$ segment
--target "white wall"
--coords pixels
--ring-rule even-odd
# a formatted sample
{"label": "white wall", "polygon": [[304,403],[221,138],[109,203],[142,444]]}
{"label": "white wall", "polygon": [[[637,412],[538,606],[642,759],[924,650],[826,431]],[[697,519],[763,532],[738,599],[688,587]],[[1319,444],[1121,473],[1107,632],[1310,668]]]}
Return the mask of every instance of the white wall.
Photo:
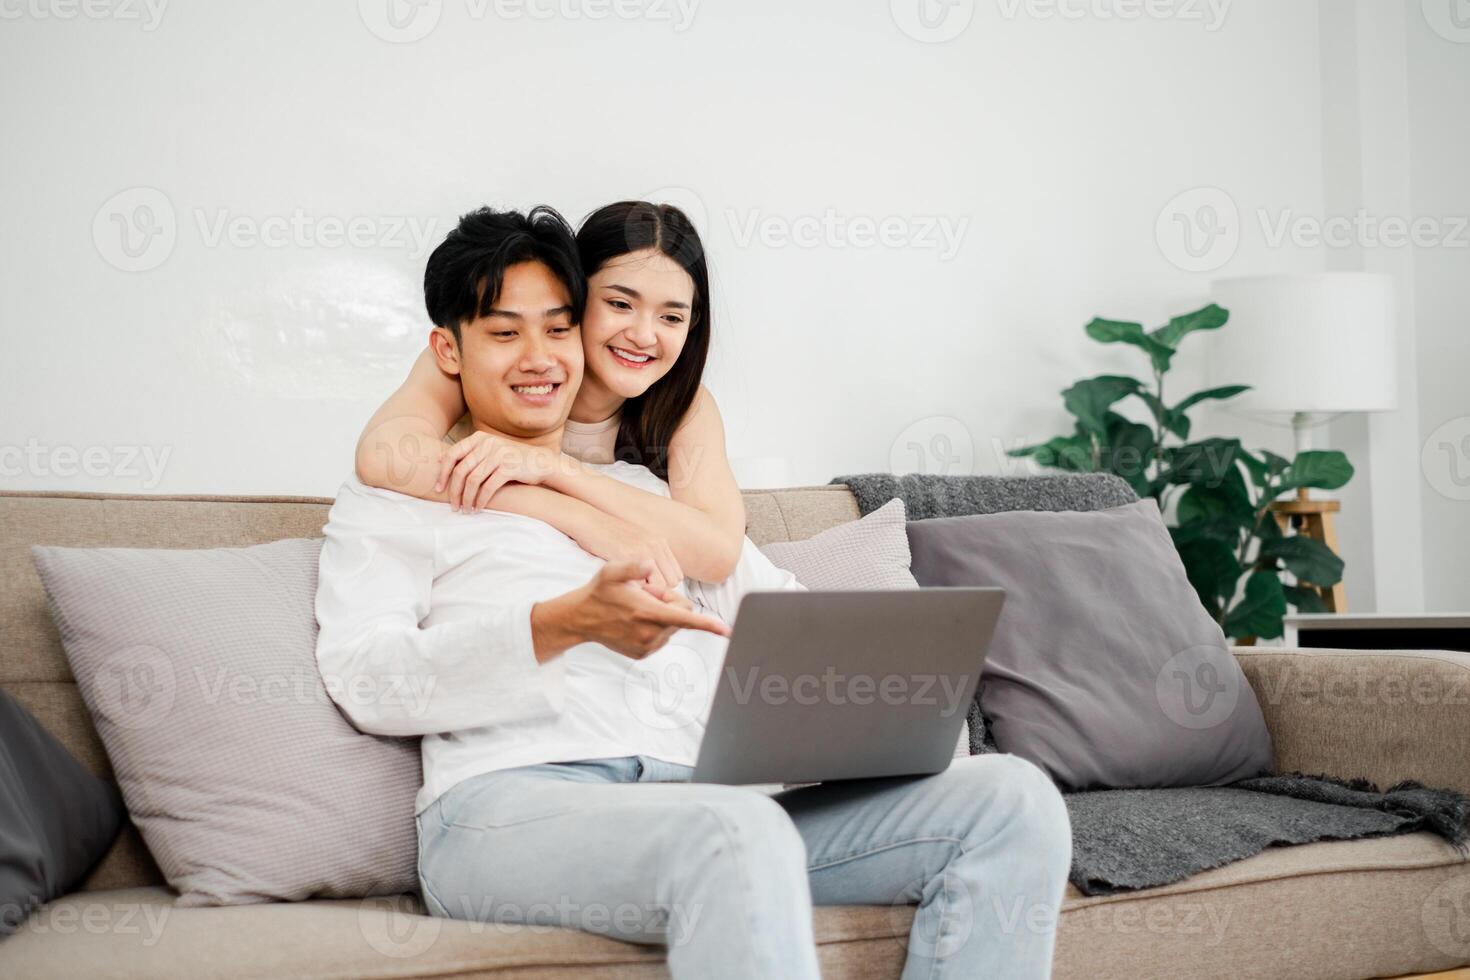
{"label": "white wall", "polygon": [[[1470,610],[1470,231],[1461,231],[1459,247],[1420,249],[1415,259],[1414,297],[1416,306],[1418,393],[1422,478],[1420,485],[1425,538],[1424,561],[1425,608],[1440,611]],[[1470,19],[1463,3],[1459,22],[1409,17],[1408,48],[1413,195],[1416,214],[1455,217],[1461,225],[1470,219],[1470,126],[1465,109],[1470,103]]]}
{"label": "white wall", "polygon": [[[328,4],[155,2],[156,24],[132,2],[107,19],[58,19],[67,0],[0,0],[0,159],[1,487],[126,491],[332,494],[346,471],[358,426],[401,376],[426,333],[418,285],[426,252],[460,212],[478,204],[555,203],[574,219],[610,199],[655,194],[693,208],[706,235],[716,276],[716,337],[709,380],[725,411],[733,455],[787,459],[791,483],[914,463],[909,443],[944,449],[980,473],[1009,467],[996,448],[1050,436],[1065,423],[1057,392],[1079,376],[1138,368],[1126,352],[1093,346],[1080,328],[1094,314],[1156,322],[1204,303],[1214,276],[1324,269],[1323,250],[1269,242],[1260,216],[1323,215],[1325,204],[1320,12],[1314,0],[1152,0],[1157,16],[1123,19],[1129,0],[961,0],[933,32],[914,19],[913,2],[618,0],[640,17],[594,19],[577,0],[526,0],[544,20],[516,0],[427,0],[405,30],[427,35],[401,44],[385,19],[388,0]],[[1236,210],[1237,248],[1226,238],[1200,261],[1180,250],[1174,216],[1198,223],[1220,201]],[[121,223],[167,227],[136,258],[122,251]],[[1224,417],[1213,424],[1281,450],[1287,433]],[[846,223],[887,220],[899,245],[869,244]],[[845,226],[814,247],[788,240],[830,214]],[[343,246],[321,222],[356,222],[371,241]],[[258,241],[295,214],[305,230],[278,248]],[[1464,102],[1422,93],[1447,124]],[[1436,164],[1443,194],[1463,193],[1446,158]],[[1467,409],[1426,403],[1425,421]],[[147,447],[158,473],[125,458]],[[1458,44],[1433,63],[1465,58]],[[1414,84],[1435,85],[1426,65]]]}
{"label": "white wall", "polygon": [[[1423,480],[1419,465],[1418,359],[1414,275],[1417,248],[1386,247],[1375,228],[1367,224],[1323,250],[1327,269],[1367,271],[1392,276],[1396,285],[1396,361],[1383,367],[1397,376],[1398,404],[1395,411],[1342,417],[1328,427],[1331,445],[1347,453],[1358,468],[1354,479],[1339,495],[1344,506],[1340,551],[1353,570],[1346,578],[1348,608],[1411,613],[1424,610],[1424,541],[1420,499]],[[1363,216],[1376,222],[1413,217],[1407,33],[1413,29],[1410,18],[1424,24],[1423,13],[1406,5],[1367,0],[1322,0],[1322,50],[1325,133],[1323,151],[1327,212],[1331,216]]]}

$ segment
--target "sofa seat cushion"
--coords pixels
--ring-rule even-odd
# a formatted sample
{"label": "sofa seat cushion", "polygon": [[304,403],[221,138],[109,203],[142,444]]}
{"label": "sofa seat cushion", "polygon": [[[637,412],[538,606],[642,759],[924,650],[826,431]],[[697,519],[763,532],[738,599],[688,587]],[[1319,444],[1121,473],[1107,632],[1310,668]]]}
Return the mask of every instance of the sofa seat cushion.
{"label": "sofa seat cushion", "polygon": [[[1424,833],[1399,837],[1323,843],[1275,849],[1172,885],[1122,896],[1085,897],[1069,889],[1059,930],[1054,976],[1059,980],[1165,977],[1225,978],[1283,976],[1310,978],[1381,976],[1442,970],[1470,963],[1470,941],[1462,918],[1470,908],[1470,864],[1436,836]],[[660,951],[566,930],[430,919],[413,896],[204,908],[176,908],[174,893],[160,886],[72,894],[37,910],[17,934],[0,944],[0,975],[42,978],[104,975],[121,978],[340,978],[471,977],[621,980],[667,977]],[[900,974],[910,909],[871,906],[818,908],[815,922],[824,976],[831,980],[890,980]]]}
{"label": "sofa seat cushion", "polygon": [[[162,885],[71,894],[37,910],[15,935],[0,946],[0,976],[73,980],[85,976],[106,976],[120,980],[152,980],[166,978],[282,978],[555,977],[629,980],[668,977],[661,951],[564,929],[475,923],[427,917],[417,896],[314,900],[227,907],[179,907],[176,893]],[[892,934],[906,934],[912,912],[906,907],[871,906],[822,908],[815,923],[825,976],[886,979],[897,975],[903,954]]]}
{"label": "sofa seat cushion", "polygon": [[1187,976],[1195,980],[1290,977],[1294,980],[1337,980],[1435,972],[1470,964],[1470,862],[1442,839],[1424,832],[1400,836],[1324,842],[1269,849],[1255,856],[1198,874],[1174,884],[1123,895],[1086,897],[1069,885],[1059,929],[1054,977],[1108,980]]}

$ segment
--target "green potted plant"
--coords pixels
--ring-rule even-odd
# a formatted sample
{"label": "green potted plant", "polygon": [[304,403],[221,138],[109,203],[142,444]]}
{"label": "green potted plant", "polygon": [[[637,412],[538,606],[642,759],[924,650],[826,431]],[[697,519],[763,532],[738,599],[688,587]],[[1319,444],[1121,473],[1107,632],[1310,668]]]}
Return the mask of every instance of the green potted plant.
{"label": "green potted plant", "polygon": [[[1123,375],[1103,375],[1078,382],[1062,392],[1065,409],[1075,418],[1073,433],[1011,451],[1010,456],[1033,458],[1039,465],[1074,472],[1110,472],[1126,480],[1141,497],[1154,497],[1165,516],[1173,504],[1170,533],[1199,598],[1227,635],[1239,641],[1279,637],[1288,604],[1304,612],[1320,612],[1325,608],[1315,587],[1334,586],[1342,577],[1343,561],[1321,541],[1301,535],[1284,535],[1270,509],[1278,498],[1302,488],[1337,489],[1349,482],[1354,468],[1340,451],[1305,451],[1289,460],[1266,450],[1246,451],[1238,439],[1212,438],[1190,441],[1192,409],[1207,401],[1225,401],[1250,389],[1247,385],[1232,385],[1195,392],[1170,405],[1165,399],[1168,377],[1181,340],[1197,331],[1221,329],[1229,319],[1227,310],[1212,304],[1148,332],[1138,323],[1094,318],[1085,328],[1088,336],[1099,343],[1123,343],[1139,349],[1149,359],[1149,381]],[[1149,423],[1134,421],[1114,409],[1131,398],[1143,403]],[[1296,578],[1296,584],[1282,583],[1283,569]]]}

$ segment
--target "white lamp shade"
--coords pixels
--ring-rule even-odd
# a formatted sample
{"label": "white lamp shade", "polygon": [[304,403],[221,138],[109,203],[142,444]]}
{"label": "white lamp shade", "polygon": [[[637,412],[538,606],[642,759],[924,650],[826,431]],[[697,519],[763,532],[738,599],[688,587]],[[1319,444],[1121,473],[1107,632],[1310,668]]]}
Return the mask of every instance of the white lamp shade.
{"label": "white lamp shade", "polygon": [[1253,389],[1227,403],[1232,410],[1270,414],[1362,412],[1391,410],[1396,406],[1395,331],[1396,310],[1393,279],[1387,275],[1347,272],[1304,275],[1246,277],[1217,280],[1212,284],[1213,301],[1229,311],[1229,322],[1212,336],[1213,346],[1207,370],[1210,387],[1247,383]]}

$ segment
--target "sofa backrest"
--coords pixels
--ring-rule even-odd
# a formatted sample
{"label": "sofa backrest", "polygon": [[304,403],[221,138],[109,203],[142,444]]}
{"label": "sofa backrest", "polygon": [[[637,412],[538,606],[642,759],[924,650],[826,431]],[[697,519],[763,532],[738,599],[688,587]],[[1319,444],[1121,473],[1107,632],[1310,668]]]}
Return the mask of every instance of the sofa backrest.
{"label": "sofa backrest", "polygon": [[[29,550],[35,544],[75,547],[185,548],[243,547],[291,537],[319,537],[332,500],[310,497],[151,496],[48,492],[0,492],[0,686],[27,708],[92,771],[111,778],[110,765],[71,674]],[[745,492],[748,535],[758,544],[802,539],[859,516],[855,499],[844,485]],[[83,886],[86,890],[160,883],[163,879],[131,823]]]}

